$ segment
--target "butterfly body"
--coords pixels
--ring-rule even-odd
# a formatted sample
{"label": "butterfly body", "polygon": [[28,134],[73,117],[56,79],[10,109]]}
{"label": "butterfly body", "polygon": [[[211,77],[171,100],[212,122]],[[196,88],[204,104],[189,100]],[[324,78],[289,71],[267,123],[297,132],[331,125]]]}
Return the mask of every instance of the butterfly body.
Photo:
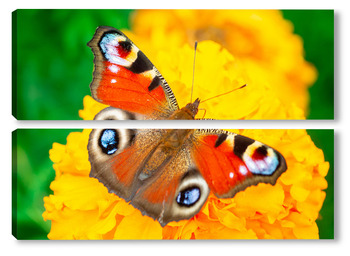
{"label": "butterfly body", "polygon": [[[210,192],[221,198],[229,198],[248,187],[262,182],[274,184],[279,176],[286,170],[286,164],[282,155],[270,147],[252,139],[222,130],[188,129],[95,129],[91,131],[88,147],[91,169],[90,176],[99,179],[108,189],[136,207],[144,214],[158,221],[164,227],[168,222],[191,218],[201,210]],[[194,120],[200,103],[199,98],[180,109],[169,85],[143,53],[120,31],[110,27],[99,27],[88,45],[93,49],[95,67],[93,80],[90,86],[94,98],[102,103],[112,105],[96,115],[95,120],[143,120],[147,119],[184,120]]]}
{"label": "butterfly body", "polygon": [[184,107],[178,110],[174,111],[174,113],[167,119],[172,120],[195,120],[195,117],[198,112],[198,108],[200,101],[201,100],[197,99],[192,103],[189,103]]}

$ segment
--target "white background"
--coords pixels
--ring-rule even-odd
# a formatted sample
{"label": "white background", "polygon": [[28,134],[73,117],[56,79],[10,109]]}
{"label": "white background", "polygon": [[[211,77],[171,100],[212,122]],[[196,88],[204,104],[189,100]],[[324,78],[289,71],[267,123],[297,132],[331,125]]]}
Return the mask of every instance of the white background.
{"label": "white background", "polygon": [[[121,0],[105,1],[41,1],[32,0],[26,1],[1,1],[0,15],[1,23],[1,74],[0,78],[1,98],[1,151],[2,175],[0,189],[1,200],[0,205],[0,233],[1,255],[109,255],[177,255],[181,254],[192,255],[218,256],[223,255],[313,255],[347,255],[350,251],[350,169],[347,162],[350,150],[349,108],[350,102],[350,69],[349,56],[350,42],[349,38],[350,30],[350,10],[344,0],[338,0],[326,1],[322,0],[312,1],[301,0],[279,1],[265,0],[223,1],[219,0],[211,1],[193,1],[183,0],[169,1],[141,0],[125,1]],[[267,122],[249,121],[217,121],[209,125],[205,123],[182,122],[176,124],[168,122],[152,123],[148,122],[144,123],[124,123],[121,125],[132,129],[138,127],[149,128],[166,128],[170,126],[180,128],[233,128],[282,128],[335,129],[335,240],[307,241],[303,240],[287,241],[182,241],[17,241],[11,234],[11,132],[18,128],[74,128],[103,127],[103,122],[98,125],[85,121],[52,122],[42,121],[16,121],[11,112],[11,12],[17,9],[55,9],[59,8],[68,9],[92,9],[149,8],[153,9],[164,8],[173,8],[196,9],[200,8],[219,9],[335,9],[335,121],[271,121]]]}

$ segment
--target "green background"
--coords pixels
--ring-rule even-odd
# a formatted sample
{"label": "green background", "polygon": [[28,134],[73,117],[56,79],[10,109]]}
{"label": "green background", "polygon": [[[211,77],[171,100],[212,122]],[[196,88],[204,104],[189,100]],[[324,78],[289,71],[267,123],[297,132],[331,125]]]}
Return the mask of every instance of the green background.
{"label": "green background", "polygon": [[[90,94],[89,85],[92,78],[92,63],[93,57],[90,49],[85,45],[91,38],[97,26],[108,25],[120,28],[129,28],[128,19],[131,10],[19,10],[13,13],[13,113],[18,119],[27,120],[79,120],[78,110],[83,108],[82,101],[83,97]],[[50,194],[49,184],[54,178],[55,174],[48,154],[53,142],[66,144],[66,137],[72,130],[36,129],[17,130],[13,137],[13,233],[19,239],[47,239],[46,235],[50,229],[50,222],[44,222],[41,215],[44,210],[43,203],[43,197]],[[311,97],[309,119],[334,119],[334,77],[333,52],[334,46],[333,33],[334,15],[333,11],[283,11],[284,16],[295,24],[295,31],[303,37],[305,46],[306,59],[315,64],[319,73],[319,77],[315,85],[310,89]],[[321,218],[317,221],[321,238],[334,238],[334,174],[333,170],[334,162],[334,135],[333,130],[311,130],[308,131],[316,145],[324,150],[326,161],[330,162],[331,167],[327,178],[329,185],[325,202],[320,214]]]}
{"label": "green background", "polygon": [[[22,120],[80,120],[77,109],[82,109],[82,100],[85,95],[90,95],[89,85],[92,79],[93,57],[91,50],[86,44],[92,37],[97,26],[108,25],[121,29],[129,27],[129,16],[132,11],[128,10],[17,10],[13,15],[13,115]],[[302,36],[304,42],[306,59],[315,65],[319,74],[317,82],[310,89],[310,112],[307,119],[334,119],[334,14],[333,10],[301,11],[289,10],[283,12],[284,17],[294,23],[296,33]]]}
{"label": "green background", "polygon": [[295,10],[289,11],[283,11],[284,17],[292,21],[295,29],[295,33],[301,35],[304,41],[305,57],[306,60],[314,64],[318,71],[318,78],[315,84],[309,89],[310,95],[310,111],[307,117],[309,119],[334,119],[334,14],[333,10],[319,10],[315,11],[311,10]]}

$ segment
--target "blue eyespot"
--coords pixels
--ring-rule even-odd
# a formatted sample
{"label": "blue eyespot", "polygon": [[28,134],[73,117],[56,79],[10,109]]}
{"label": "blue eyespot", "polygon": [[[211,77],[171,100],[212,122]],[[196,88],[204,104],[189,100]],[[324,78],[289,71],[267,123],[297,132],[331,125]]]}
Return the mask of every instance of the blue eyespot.
{"label": "blue eyespot", "polygon": [[105,154],[111,155],[115,153],[118,149],[119,141],[119,137],[117,131],[113,129],[106,129],[102,131],[99,141],[99,145],[102,150]]}
{"label": "blue eyespot", "polygon": [[177,203],[181,206],[186,206],[188,207],[193,205],[199,200],[200,196],[200,189],[197,187],[191,187],[179,192],[179,193],[176,199]]}

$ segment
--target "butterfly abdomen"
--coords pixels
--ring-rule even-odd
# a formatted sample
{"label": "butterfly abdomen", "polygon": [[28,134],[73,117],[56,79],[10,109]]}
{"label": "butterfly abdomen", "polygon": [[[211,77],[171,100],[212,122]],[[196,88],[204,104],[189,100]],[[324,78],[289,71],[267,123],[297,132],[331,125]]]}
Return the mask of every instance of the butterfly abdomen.
{"label": "butterfly abdomen", "polygon": [[193,132],[193,130],[187,129],[169,129],[163,136],[160,142],[155,149],[150,152],[148,156],[146,156],[143,164],[139,168],[139,180],[143,181],[149,178],[157,173],[164,171],[167,167],[168,164],[176,158],[178,153],[184,146],[189,138]]}

